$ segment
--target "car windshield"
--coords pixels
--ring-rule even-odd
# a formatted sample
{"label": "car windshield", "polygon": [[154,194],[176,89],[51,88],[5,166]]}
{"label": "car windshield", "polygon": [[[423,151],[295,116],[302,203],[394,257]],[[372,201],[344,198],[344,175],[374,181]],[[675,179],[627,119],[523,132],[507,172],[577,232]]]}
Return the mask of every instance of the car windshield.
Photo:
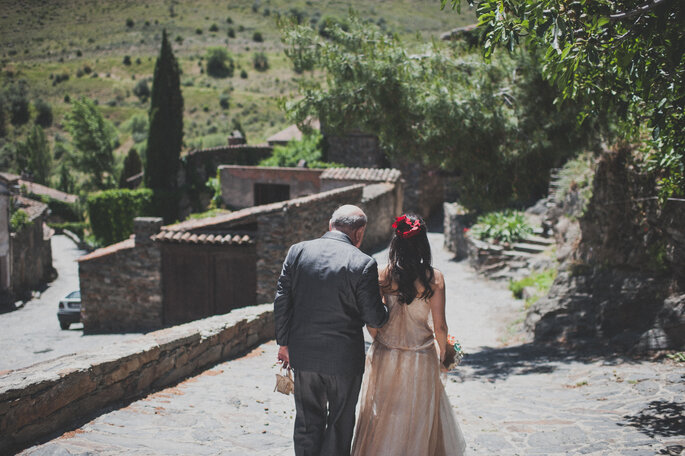
{"label": "car windshield", "polygon": [[71,299],[80,299],[80,291],[73,291],[66,296],[66,298]]}

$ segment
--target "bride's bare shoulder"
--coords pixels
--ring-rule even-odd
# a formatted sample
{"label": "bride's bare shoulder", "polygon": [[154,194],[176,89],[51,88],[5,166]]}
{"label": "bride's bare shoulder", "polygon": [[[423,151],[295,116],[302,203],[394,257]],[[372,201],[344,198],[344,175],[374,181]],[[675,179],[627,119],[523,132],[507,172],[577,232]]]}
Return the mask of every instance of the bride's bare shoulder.
{"label": "bride's bare shoulder", "polygon": [[438,269],[437,268],[433,268],[434,275],[432,283],[437,286],[440,287],[444,287],[444,276],[442,272]]}

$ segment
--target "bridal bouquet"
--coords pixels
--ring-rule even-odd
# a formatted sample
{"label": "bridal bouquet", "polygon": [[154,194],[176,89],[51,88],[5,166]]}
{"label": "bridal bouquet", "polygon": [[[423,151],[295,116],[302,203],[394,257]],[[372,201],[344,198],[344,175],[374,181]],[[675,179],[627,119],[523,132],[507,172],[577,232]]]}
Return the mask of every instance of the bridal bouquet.
{"label": "bridal bouquet", "polygon": [[451,370],[457,367],[460,363],[464,355],[463,348],[459,342],[454,336],[448,335],[447,340],[447,344],[445,356],[443,363],[444,367],[448,370]]}

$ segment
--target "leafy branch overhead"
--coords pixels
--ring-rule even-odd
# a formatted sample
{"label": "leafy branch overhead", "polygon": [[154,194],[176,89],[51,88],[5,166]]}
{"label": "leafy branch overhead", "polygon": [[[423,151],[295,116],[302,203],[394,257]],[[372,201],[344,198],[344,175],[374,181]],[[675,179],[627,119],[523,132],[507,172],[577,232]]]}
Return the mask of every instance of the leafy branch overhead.
{"label": "leafy branch overhead", "polygon": [[376,134],[387,153],[395,160],[414,160],[438,167],[459,177],[458,188],[461,202],[472,209],[487,210],[534,199],[546,190],[550,167],[557,166],[597,136],[593,128],[577,129],[578,108],[572,103],[554,106],[555,91],[541,78],[536,57],[526,53],[494,59],[492,64],[485,64],[480,56],[459,46],[450,47],[442,43],[435,43],[423,49],[411,52],[395,37],[353,15],[344,21],[331,23],[322,32],[305,25],[280,23],[287,54],[296,69],[304,72],[300,82],[300,97],[284,102],[287,112],[301,125],[310,117],[319,118],[326,132],[337,133],[359,130]]}
{"label": "leafy branch overhead", "polygon": [[[484,54],[489,57],[497,47],[504,46],[511,50],[520,45],[539,50],[543,58],[544,77],[559,88],[563,98],[580,100],[584,105],[584,116],[592,116],[603,111],[614,111],[620,120],[623,134],[634,139],[639,139],[645,128],[650,135],[650,144],[654,151],[651,155],[648,168],[661,178],[662,196],[685,193],[685,72],[685,3],[680,0],[581,0],[571,1],[549,0],[469,0],[469,4],[476,6],[480,27],[484,36]],[[454,8],[460,8],[462,0],[442,0],[443,8],[449,3]]]}

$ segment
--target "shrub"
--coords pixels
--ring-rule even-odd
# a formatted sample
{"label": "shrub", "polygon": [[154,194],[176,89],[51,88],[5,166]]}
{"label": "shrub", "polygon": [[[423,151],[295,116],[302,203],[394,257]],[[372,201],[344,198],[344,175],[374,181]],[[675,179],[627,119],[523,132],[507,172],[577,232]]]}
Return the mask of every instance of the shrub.
{"label": "shrub", "polygon": [[240,77],[243,79],[247,79],[248,77],[248,73],[243,68],[240,73]]}
{"label": "shrub", "polygon": [[118,189],[98,192],[90,195],[87,201],[88,215],[92,232],[96,239],[104,245],[108,245],[128,238],[133,231],[133,219],[137,216],[149,213],[152,207],[153,193],[150,189],[129,190],[125,189]]}
{"label": "shrub", "polygon": [[236,35],[235,30],[233,27],[230,27],[227,32],[228,37],[233,38],[235,38]]}
{"label": "shrub", "polygon": [[80,222],[84,219],[81,211],[81,207],[78,201],[74,203],[68,203],[61,200],[55,199],[45,195],[39,195],[31,193],[28,197],[35,200],[40,201],[48,205],[51,215],[59,218],[67,222]]}
{"label": "shrub", "polygon": [[478,217],[476,224],[472,227],[472,234],[483,240],[488,239],[497,242],[502,242],[509,243],[517,241],[532,233],[532,228],[528,223],[523,213],[516,211],[507,210],[503,211],[488,213]]}
{"label": "shrub", "polygon": [[131,57],[129,55],[125,55],[123,59],[123,64],[127,66],[130,66],[131,64]]}
{"label": "shrub", "polygon": [[203,30],[199,28],[196,28],[195,32],[197,35],[201,35],[203,34]]}
{"label": "shrub", "polygon": [[253,67],[258,71],[262,72],[268,70],[269,66],[268,58],[267,58],[266,54],[262,52],[258,52],[253,55]]}
{"label": "shrub", "polygon": [[304,160],[309,168],[318,168],[339,167],[343,165],[335,163],[329,163],[321,161],[322,155],[322,135],[318,132],[314,132],[303,136],[302,140],[292,140],[285,146],[276,146],[273,151],[272,156],[261,161],[258,166],[269,166],[292,167],[297,166],[300,161]]}
{"label": "shrub", "polygon": [[27,212],[22,209],[18,209],[12,213],[10,220],[10,230],[13,232],[19,232],[25,227],[31,224],[29,217]]}
{"label": "shrub", "polygon": [[230,105],[230,95],[227,93],[222,93],[219,99],[219,103],[222,109],[228,109]]}
{"label": "shrub", "polygon": [[134,26],[134,22],[132,18],[127,18],[126,21],[126,25],[128,28],[132,28]]}
{"label": "shrub", "polygon": [[234,72],[235,66],[233,59],[225,48],[221,47],[212,47],[207,50],[206,59],[206,70],[208,75],[219,78],[232,77]]}
{"label": "shrub", "polygon": [[252,36],[253,41],[258,42],[263,42],[263,37],[261,32],[257,31],[256,30],[253,34],[253,38]]}
{"label": "shrub", "polygon": [[28,86],[26,80],[22,80],[8,87],[5,92],[5,98],[10,117],[10,121],[13,125],[17,126],[25,124],[29,121],[30,114],[29,113]]}
{"label": "shrub", "polygon": [[52,125],[53,121],[53,115],[51,106],[48,103],[41,99],[39,99],[34,102],[34,106],[36,110],[36,116],[35,123],[43,127],[48,127]]}
{"label": "shrub", "polygon": [[176,42],[180,44],[183,43],[184,40],[182,36],[178,35],[177,35],[175,39],[175,43]]}
{"label": "shrub", "polygon": [[523,292],[524,288],[530,287],[534,288],[534,292],[532,296],[527,297],[525,307],[527,309],[541,297],[547,294],[552,285],[557,275],[557,269],[550,269],[537,273],[536,273],[517,281],[510,281],[509,288],[517,299],[521,299],[523,296]]}
{"label": "shrub", "polygon": [[84,222],[65,222],[63,223],[48,223],[48,225],[55,230],[60,233],[67,230],[77,235],[79,238],[83,238],[85,229],[89,226]]}
{"label": "shrub", "polygon": [[133,90],[133,94],[137,96],[142,103],[145,103],[149,97],[151,92],[146,79],[144,79],[139,81],[136,85]]}
{"label": "shrub", "polygon": [[215,23],[214,23],[209,27],[209,31],[212,32],[217,32],[219,29],[218,25]]}

